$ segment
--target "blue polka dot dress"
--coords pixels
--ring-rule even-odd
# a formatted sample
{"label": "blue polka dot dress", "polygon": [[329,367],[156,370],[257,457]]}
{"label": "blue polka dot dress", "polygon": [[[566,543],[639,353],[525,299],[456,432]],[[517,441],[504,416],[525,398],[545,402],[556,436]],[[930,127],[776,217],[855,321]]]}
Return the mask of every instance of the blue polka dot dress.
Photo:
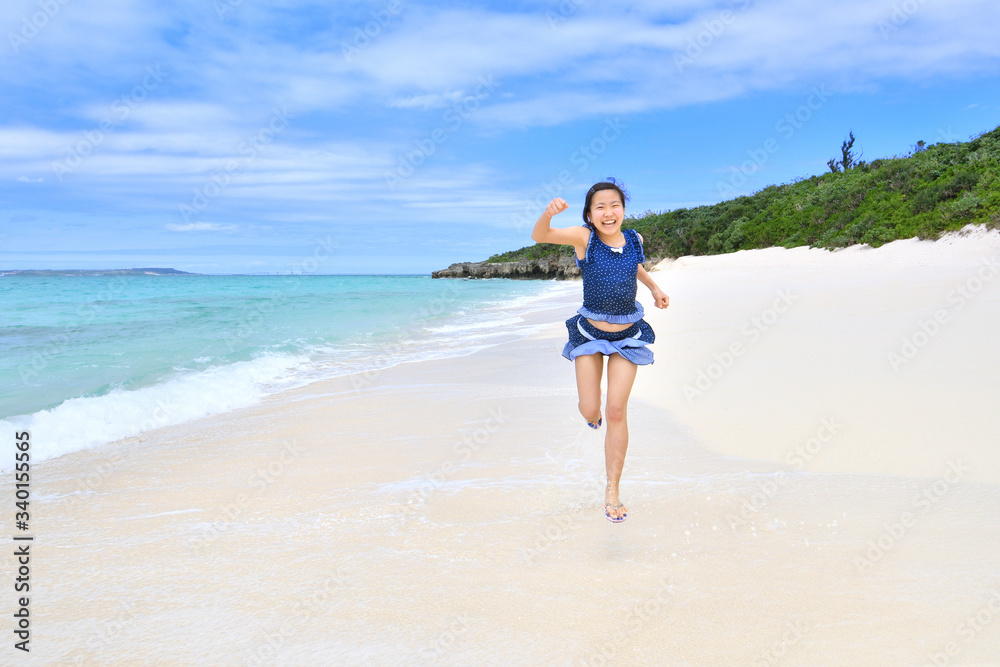
{"label": "blue polka dot dress", "polygon": [[[584,260],[576,259],[583,276],[584,302],[577,315],[566,321],[569,339],[562,352],[565,358],[572,360],[578,356],[599,353],[608,355],[617,353],[637,365],[653,364],[653,353],[646,346],[654,342],[655,334],[644,318],[643,306],[636,299],[638,266],[645,261],[641,240],[636,230],[622,229],[626,242],[622,249],[606,245],[592,229]],[[591,324],[587,319],[617,324],[633,324],[621,332],[603,332]]]}

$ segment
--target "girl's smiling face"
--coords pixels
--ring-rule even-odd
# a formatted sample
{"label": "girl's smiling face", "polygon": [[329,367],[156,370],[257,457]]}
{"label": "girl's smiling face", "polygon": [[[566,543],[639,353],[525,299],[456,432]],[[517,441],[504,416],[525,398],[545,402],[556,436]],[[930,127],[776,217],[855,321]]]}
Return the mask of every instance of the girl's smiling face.
{"label": "girl's smiling face", "polygon": [[614,189],[605,189],[594,193],[591,203],[590,212],[590,220],[595,229],[603,236],[613,236],[617,234],[624,219],[624,205],[618,192]]}

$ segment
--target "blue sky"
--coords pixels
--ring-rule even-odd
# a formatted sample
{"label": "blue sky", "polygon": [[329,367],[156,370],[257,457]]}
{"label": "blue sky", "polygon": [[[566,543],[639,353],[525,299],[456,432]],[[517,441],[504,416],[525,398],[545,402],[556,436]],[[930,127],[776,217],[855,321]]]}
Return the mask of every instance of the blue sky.
{"label": "blue sky", "polygon": [[834,4],[794,0],[703,2],[420,2],[409,0],[338,3],[252,0],[4,0],[0,19],[0,269],[156,266],[199,272],[418,273],[528,245],[531,224],[552,195],[565,196],[571,207],[555,224],[576,225],[588,185],[611,175],[625,182],[631,193],[630,213],[709,204],[823,171],[851,130],[865,159],[906,154],[916,141],[960,141],[1000,125],[1000,5],[993,0],[845,0]]}

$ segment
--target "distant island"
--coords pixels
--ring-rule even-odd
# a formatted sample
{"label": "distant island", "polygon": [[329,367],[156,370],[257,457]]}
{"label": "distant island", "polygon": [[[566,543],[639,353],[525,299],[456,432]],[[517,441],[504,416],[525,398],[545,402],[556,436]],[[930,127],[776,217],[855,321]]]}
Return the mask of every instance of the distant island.
{"label": "distant island", "polygon": [[180,275],[199,275],[192,273],[181,271],[171,268],[134,268],[130,269],[109,269],[93,270],[89,269],[77,270],[0,270],[0,275],[43,276],[128,276],[151,275],[157,276]]}
{"label": "distant island", "polygon": [[[635,229],[644,237],[646,257],[653,260],[688,255],[720,254],[760,248],[808,246],[834,249],[862,243],[875,247],[895,240],[909,238],[934,239],[970,224],[1000,229],[1000,126],[967,142],[945,142],[929,145],[919,140],[906,155],[864,162],[855,152],[853,132],[842,144],[839,157],[828,161],[830,172],[780,185],[772,185],[750,195],[740,196],[712,205],[661,212],[648,211],[625,219],[625,226]],[[484,261],[457,263],[431,274],[435,278],[483,278],[562,279],[578,277],[569,246],[535,244],[493,256]],[[737,166],[719,187],[722,193],[732,191],[757,169],[752,164],[743,171]]]}

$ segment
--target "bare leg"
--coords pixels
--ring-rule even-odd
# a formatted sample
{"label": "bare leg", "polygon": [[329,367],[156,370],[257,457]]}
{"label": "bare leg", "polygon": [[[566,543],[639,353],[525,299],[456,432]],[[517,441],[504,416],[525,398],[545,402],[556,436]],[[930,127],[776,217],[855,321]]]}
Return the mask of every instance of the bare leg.
{"label": "bare leg", "polygon": [[[611,354],[608,360],[608,388],[606,408],[607,428],[605,446],[607,481],[605,502],[612,505],[619,505],[619,485],[628,444],[627,407],[629,397],[637,371],[637,366],[618,354]],[[615,518],[622,516],[628,511],[624,505],[617,509],[607,508],[608,513]]]}
{"label": "bare leg", "polygon": [[603,373],[604,355],[598,353],[576,357],[575,363],[579,400],[578,406],[581,413],[588,422],[595,424],[601,418],[601,381]]}

